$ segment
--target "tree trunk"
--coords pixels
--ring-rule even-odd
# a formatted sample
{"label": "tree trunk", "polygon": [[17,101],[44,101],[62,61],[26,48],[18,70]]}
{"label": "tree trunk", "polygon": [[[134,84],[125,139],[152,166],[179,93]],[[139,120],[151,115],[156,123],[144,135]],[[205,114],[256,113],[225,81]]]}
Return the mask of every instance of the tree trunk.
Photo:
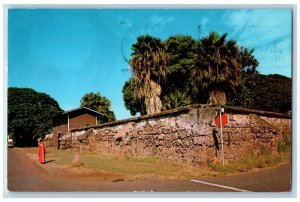
{"label": "tree trunk", "polygon": [[227,101],[225,91],[219,90],[213,90],[209,92],[209,95],[208,104],[213,105],[221,106],[226,104]]}
{"label": "tree trunk", "polygon": [[140,111],[141,115],[146,115],[147,114],[146,109],[145,100],[144,100],[142,101],[141,102],[141,107]]}
{"label": "tree trunk", "polygon": [[150,83],[150,89],[149,93],[145,96],[145,102],[146,112],[147,114],[151,114],[160,113],[161,112],[162,104],[160,99],[160,95],[162,90],[161,91],[161,86],[157,83],[151,80]]}

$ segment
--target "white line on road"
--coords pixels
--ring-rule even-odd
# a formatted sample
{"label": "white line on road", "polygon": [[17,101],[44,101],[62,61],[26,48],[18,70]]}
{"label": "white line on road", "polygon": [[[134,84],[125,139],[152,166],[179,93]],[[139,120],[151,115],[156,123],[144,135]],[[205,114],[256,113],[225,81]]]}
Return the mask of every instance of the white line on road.
{"label": "white line on road", "polygon": [[228,189],[240,192],[250,192],[250,191],[237,188],[223,185],[216,184],[203,181],[195,180],[190,180],[193,182],[204,184],[208,185],[222,188],[227,189]]}

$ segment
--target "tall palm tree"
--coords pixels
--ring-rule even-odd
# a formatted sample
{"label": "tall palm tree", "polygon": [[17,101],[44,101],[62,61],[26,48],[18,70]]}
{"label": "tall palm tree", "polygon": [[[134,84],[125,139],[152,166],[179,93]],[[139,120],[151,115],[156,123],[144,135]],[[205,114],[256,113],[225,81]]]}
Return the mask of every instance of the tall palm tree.
{"label": "tall palm tree", "polygon": [[137,42],[131,46],[133,51],[132,56],[129,62],[130,64],[134,79],[135,96],[141,101],[142,105],[141,114],[150,114],[157,113],[161,112],[162,106],[160,97],[162,89],[161,90],[161,85],[164,81],[167,73],[167,68],[168,58],[164,44],[160,39],[148,35],[137,37]]}
{"label": "tall palm tree", "polygon": [[193,70],[193,78],[195,78],[195,82],[196,88],[200,84],[201,88],[208,89],[209,95],[208,104],[219,105],[226,105],[226,96],[225,91],[227,87],[231,87],[236,86],[239,82],[241,75],[242,68],[239,59],[240,50],[237,45],[237,43],[233,40],[226,41],[227,33],[220,36],[217,32],[212,32],[207,36],[200,40],[199,45],[198,56],[195,64]]}

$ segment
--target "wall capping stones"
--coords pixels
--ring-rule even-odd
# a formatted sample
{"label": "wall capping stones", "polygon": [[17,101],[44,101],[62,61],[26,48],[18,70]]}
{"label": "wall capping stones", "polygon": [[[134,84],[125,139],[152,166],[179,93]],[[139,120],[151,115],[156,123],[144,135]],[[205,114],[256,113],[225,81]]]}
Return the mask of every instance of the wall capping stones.
{"label": "wall capping stones", "polygon": [[224,106],[225,110],[228,112],[235,112],[241,114],[254,114],[264,116],[278,118],[284,118],[291,119],[291,115],[287,114],[280,113],[268,111],[258,110],[251,109],[238,107],[226,106]]}
{"label": "wall capping stones", "polygon": [[[87,130],[91,128],[98,129],[96,128],[101,128],[109,126],[113,126],[122,124],[130,122],[138,122],[142,120],[145,120],[154,118],[172,116],[178,114],[186,113],[194,109],[201,108],[216,108],[217,106],[210,105],[204,104],[193,104],[181,107],[180,107],[173,109],[164,111],[160,113],[147,115],[136,117],[125,119],[104,123],[98,125],[94,125],[80,128],[72,129],[71,132],[79,131],[83,130]],[[250,109],[246,108],[238,107],[226,106],[222,106],[225,108],[225,112],[233,112],[243,114],[255,114],[269,117],[280,118],[284,118],[291,119],[291,115],[286,114],[267,111]]]}

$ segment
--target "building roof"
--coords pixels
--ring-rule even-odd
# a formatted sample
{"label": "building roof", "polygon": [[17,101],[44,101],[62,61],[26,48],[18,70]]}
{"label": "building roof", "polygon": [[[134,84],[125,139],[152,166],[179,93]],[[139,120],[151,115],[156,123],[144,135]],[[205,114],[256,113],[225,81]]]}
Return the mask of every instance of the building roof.
{"label": "building roof", "polygon": [[67,114],[69,114],[76,111],[82,110],[86,110],[99,115],[104,115],[101,113],[86,107],[81,107],[79,108],[74,109],[67,111],[63,112],[62,115]]}

